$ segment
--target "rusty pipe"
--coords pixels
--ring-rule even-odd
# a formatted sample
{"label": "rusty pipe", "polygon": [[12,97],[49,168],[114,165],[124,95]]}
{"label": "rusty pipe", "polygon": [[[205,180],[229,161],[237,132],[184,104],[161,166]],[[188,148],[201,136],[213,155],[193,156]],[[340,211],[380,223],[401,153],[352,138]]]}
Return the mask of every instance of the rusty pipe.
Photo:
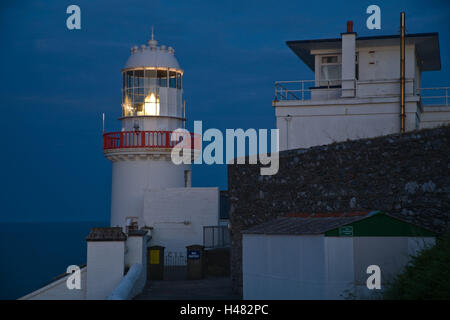
{"label": "rusty pipe", "polygon": [[405,106],[405,12],[401,12],[400,19],[401,34],[400,39],[400,110],[401,108],[400,117],[400,125],[401,133],[405,132],[406,113]]}

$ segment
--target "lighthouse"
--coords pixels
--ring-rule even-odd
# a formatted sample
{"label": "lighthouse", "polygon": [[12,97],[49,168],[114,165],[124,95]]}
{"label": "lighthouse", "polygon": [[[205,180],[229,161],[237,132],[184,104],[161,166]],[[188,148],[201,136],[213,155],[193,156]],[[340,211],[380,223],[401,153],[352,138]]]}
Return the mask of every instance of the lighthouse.
{"label": "lighthouse", "polygon": [[171,160],[171,151],[176,142],[172,141],[173,131],[185,126],[185,106],[183,98],[183,72],[175,56],[175,51],[172,47],[158,44],[154,37],[152,31],[152,36],[146,45],[132,47],[130,55],[122,71],[122,100],[121,131],[103,133],[103,151],[106,158],[112,162],[111,217],[111,226],[129,226],[140,227],[144,226],[144,195],[149,190],[160,190],[170,188],[183,188],[191,186],[191,166],[187,164],[176,165]]}

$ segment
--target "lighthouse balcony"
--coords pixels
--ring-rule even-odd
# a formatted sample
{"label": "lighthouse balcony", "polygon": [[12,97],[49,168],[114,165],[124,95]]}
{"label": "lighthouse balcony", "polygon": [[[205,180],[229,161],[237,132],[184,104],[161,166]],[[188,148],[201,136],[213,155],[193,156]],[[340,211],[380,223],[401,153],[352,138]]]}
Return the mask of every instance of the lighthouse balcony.
{"label": "lighthouse balcony", "polygon": [[119,132],[109,132],[103,134],[103,148],[104,152],[113,151],[123,149],[127,150],[134,149],[151,149],[156,150],[169,151],[177,145],[180,147],[190,149],[194,147],[194,134],[192,133],[173,131],[121,131]]}

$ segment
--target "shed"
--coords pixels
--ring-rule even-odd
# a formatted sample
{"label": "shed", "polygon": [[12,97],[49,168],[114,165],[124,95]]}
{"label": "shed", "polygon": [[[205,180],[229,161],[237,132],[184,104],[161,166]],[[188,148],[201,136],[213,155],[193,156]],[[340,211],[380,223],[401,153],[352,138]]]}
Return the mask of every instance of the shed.
{"label": "shed", "polygon": [[367,298],[380,291],[376,289],[369,290],[366,285],[368,275],[367,266],[376,265],[381,268],[381,289],[396,274],[401,272],[412,256],[425,247],[434,245],[436,233],[380,211],[373,212],[310,214],[290,214],[253,227],[243,232],[243,299],[344,299],[348,297]]}

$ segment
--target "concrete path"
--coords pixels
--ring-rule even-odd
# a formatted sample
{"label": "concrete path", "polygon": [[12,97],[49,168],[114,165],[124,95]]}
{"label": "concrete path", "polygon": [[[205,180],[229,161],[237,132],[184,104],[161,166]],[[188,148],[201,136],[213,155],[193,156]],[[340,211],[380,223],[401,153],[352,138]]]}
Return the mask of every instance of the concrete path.
{"label": "concrete path", "polygon": [[157,280],[149,281],[141,294],[134,298],[137,300],[219,300],[240,299],[240,297],[233,294],[231,288],[231,278],[206,278],[208,279],[194,280],[181,280],[177,281],[161,280],[162,281]]}

